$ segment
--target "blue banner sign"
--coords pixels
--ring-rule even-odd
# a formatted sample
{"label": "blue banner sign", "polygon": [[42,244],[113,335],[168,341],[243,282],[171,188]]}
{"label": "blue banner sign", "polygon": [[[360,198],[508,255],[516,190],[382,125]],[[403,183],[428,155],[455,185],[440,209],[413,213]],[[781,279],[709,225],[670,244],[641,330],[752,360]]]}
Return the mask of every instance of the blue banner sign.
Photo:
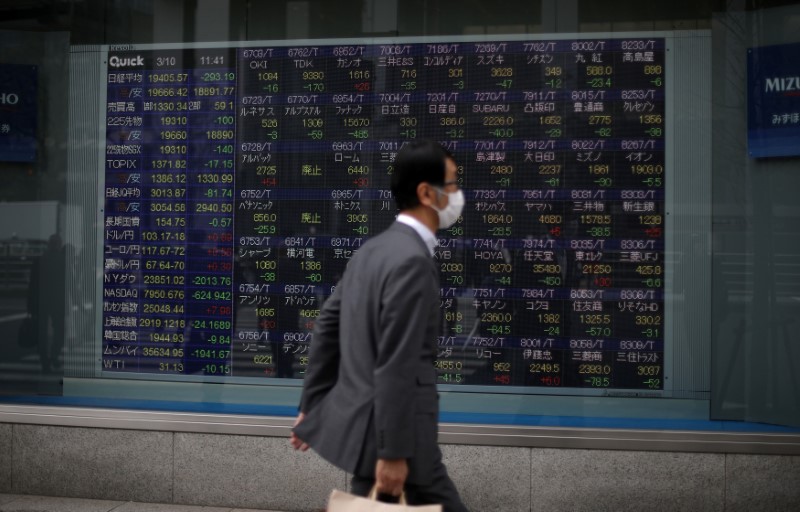
{"label": "blue banner sign", "polygon": [[748,150],[751,157],[768,157],[791,156],[800,154],[800,44],[787,44],[748,49]]}
{"label": "blue banner sign", "polygon": [[37,66],[23,65],[8,65],[0,64],[0,161],[15,162],[32,162],[36,160],[37,92]]}

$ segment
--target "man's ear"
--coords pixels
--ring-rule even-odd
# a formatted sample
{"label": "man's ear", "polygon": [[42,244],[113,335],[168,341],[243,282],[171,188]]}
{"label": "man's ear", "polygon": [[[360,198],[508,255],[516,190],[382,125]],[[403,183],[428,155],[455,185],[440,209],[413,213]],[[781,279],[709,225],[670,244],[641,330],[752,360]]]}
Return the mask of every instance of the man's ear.
{"label": "man's ear", "polygon": [[419,203],[425,206],[430,206],[436,202],[436,192],[431,186],[424,182],[418,184],[416,190],[417,196]]}

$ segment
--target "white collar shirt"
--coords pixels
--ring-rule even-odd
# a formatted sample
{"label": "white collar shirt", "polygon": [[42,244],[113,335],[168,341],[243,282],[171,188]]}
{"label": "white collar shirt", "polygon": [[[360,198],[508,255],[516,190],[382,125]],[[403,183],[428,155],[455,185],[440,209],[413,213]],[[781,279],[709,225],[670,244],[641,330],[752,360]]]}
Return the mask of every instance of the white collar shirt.
{"label": "white collar shirt", "polygon": [[431,256],[433,256],[435,248],[437,245],[436,235],[421,222],[412,216],[401,213],[397,217],[397,221],[410,227],[416,231],[428,248]]}

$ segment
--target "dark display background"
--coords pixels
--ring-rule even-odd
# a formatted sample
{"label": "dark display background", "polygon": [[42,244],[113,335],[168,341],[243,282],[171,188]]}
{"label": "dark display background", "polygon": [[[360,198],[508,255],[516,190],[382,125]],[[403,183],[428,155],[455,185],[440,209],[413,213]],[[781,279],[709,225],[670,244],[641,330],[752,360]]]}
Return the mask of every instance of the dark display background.
{"label": "dark display background", "polygon": [[103,371],[215,376],[303,378],[314,319],[355,249],[391,223],[396,213],[389,189],[392,160],[403,143],[419,136],[437,139],[455,154],[467,203],[461,220],[439,234],[442,324],[437,365],[441,384],[554,387],[664,389],[664,39],[608,39],[604,40],[519,41],[236,48],[110,52],[108,60],[103,343]]}

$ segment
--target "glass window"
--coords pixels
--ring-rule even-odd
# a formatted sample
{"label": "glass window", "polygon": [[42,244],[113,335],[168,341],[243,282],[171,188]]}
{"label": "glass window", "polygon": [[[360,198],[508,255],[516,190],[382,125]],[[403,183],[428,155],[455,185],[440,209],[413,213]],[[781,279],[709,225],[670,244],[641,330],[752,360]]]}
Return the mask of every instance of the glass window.
{"label": "glass window", "polygon": [[0,26],[0,173],[0,243],[3,338],[0,401],[294,415],[315,317],[355,249],[391,223],[396,212],[388,189],[393,157],[405,140],[432,136],[455,153],[468,208],[455,226],[438,234],[442,326],[437,363],[444,421],[486,423],[684,429],[767,429],[799,425],[797,351],[791,342],[798,311],[795,155],[752,156],[777,135],[798,143],[795,96],[788,93],[760,132],[748,125],[748,113],[775,106],[757,90],[787,86],[764,71],[789,69],[796,37],[800,6],[794,1],[736,7],[722,2],[506,2],[502,9],[485,1],[157,1],[89,1],[42,7],[7,6]]}

